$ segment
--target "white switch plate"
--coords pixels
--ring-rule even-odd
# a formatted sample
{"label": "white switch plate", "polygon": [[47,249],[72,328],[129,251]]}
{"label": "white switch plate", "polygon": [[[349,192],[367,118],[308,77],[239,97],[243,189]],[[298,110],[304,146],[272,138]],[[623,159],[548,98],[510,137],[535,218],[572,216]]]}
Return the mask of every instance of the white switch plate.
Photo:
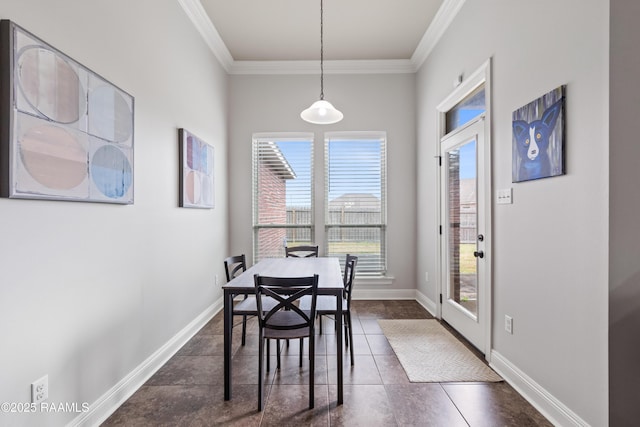
{"label": "white switch plate", "polygon": [[505,315],[505,331],[510,334],[513,334],[513,319],[511,316]]}
{"label": "white switch plate", "polygon": [[499,189],[497,193],[497,203],[500,204],[512,204],[512,188],[508,188],[506,189]]}

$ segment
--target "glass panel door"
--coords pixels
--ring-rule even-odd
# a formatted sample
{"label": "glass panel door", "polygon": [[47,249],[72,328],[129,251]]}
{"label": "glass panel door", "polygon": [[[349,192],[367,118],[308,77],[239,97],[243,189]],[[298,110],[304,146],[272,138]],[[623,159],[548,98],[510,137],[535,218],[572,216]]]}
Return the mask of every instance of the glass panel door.
{"label": "glass panel door", "polygon": [[481,311],[483,298],[485,294],[484,271],[485,246],[483,233],[485,216],[483,212],[484,207],[484,121],[482,118],[446,136],[441,140],[441,151],[443,158],[441,174],[441,199],[443,231],[442,246],[442,293],[442,318],[480,350],[484,352],[487,316]]}
{"label": "glass panel door", "polygon": [[476,242],[477,230],[477,175],[476,160],[477,144],[474,137],[468,141],[450,150],[446,154],[448,180],[447,180],[449,204],[447,224],[449,247],[449,290],[448,295],[450,299],[472,315],[477,317],[477,296],[478,292],[477,259],[473,255],[477,250]]}

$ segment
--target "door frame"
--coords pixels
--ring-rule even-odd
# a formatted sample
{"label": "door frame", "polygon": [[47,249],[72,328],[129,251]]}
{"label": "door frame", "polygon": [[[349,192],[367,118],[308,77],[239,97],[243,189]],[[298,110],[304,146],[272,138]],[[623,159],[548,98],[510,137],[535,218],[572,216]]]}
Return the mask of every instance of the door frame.
{"label": "door frame", "polygon": [[[474,90],[484,84],[486,109],[484,116],[484,152],[478,154],[484,156],[484,181],[486,187],[484,193],[485,216],[484,245],[485,257],[484,261],[485,265],[483,277],[481,278],[486,288],[484,293],[485,297],[478,306],[478,312],[485,314],[484,331],[484,349],[481,349],[487,361],[491,363],[492,335],[493,314],[492,307],[492,296],[493,292],[492,273],[492,182],[491,178],[492,174],[491,113],[491,57],[474,72],[453,90],[436,108],[436,158],[442,161],[441,139],[446,135],[445,113],[462,100]],[[437,258],[436,263],[437,270],[436,293],[436,317],[442,320],[442,304],[439,299],[443,294],[444,288],[442,262],[443,263],[442,243],[444,228],[442,213],[442,191],[441,172],[438,167],[436,178],[436,222],[437,238],[435,242]]]}

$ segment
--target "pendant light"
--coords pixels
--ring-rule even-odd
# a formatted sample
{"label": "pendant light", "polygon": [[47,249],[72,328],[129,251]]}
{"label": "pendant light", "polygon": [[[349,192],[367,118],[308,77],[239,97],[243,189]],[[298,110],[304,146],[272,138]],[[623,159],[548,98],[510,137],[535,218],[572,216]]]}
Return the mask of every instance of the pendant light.
{"label": "pendant light", "polygon": [[302,119],[310,123],[317,124],[331,124],[339,122],[343,119],[343,113],[338,110],[329,102],[324,99],[323,65],[323,0],[320,0],[320,45],[321,49],[320,56],[320,68],[321,72],[320,77],[320,100],[316,101],[308,108],[303,111],[300,115]]}

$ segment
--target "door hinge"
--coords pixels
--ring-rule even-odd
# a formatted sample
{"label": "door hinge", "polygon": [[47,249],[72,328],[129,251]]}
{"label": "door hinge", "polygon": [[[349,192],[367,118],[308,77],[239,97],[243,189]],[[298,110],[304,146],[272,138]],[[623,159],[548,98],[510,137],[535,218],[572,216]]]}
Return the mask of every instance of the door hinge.
{"label": "door hinge", "polygon": [[442,225],[440,225],[439,228],[439,234],[442,235]]}
{"label": "door hinge", "polygon": [[438,166],[442,166],[442,157],[443,156],[437,155],[433,157],[438,159]]}
{"label": "door hinge", "polygon": [[441,304],[443,303],[443,297],[441,293],[439,296],[440,305]]}

